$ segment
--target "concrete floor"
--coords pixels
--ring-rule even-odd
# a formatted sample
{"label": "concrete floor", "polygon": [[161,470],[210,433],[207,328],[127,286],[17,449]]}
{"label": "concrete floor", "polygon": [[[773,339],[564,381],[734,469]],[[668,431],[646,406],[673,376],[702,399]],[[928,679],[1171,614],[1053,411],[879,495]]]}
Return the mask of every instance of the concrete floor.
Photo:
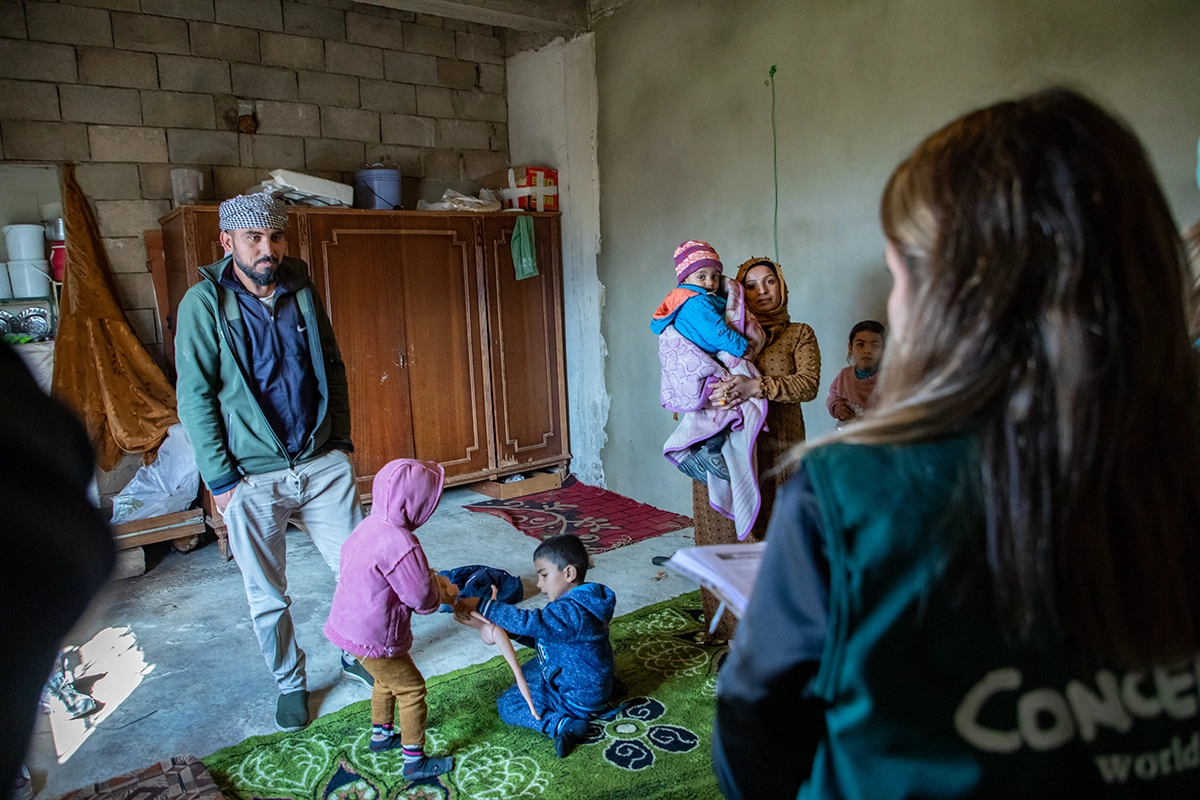
{"label": "concrete floor", "polygon": [[[253,735],[273,733],[277,692],[253,636],[240,573],[235,563],[221,561],[214,543],[186,554],[168,553],[143,576],[108,585],[63,645],[78,648],[76,678],[106,705],[90,718],[73,721],[39,714],[28,761],[36,794],[43,799],[183,753],[202,757]],[[301,646],[306,650],[311,713],[325,714],[370,697],[370,688],[342,676],[337,650],[321,633],[334,590],[334,577],[307,536],[294,530],[289,535],[288,569],[293,616]],[[470,563],[489,564],[523,577],[528,595],[537,593],[531,555],[538,543],[495,516],[468,512],[461,506],[487,498],[464,489],[447,490],[436,514],[418,533],[432,567],[439,570]],[[674,574],[659,580],[650,559],[693,544],[690,528],[595,556],[588,578],[612,587],[617,595],[617,616],[697,588]],[[427,677],[488,660],[497,652],[482,643],[476,632],[454,622],[448,613],[414,617],[414,660]],[[546,597],[539,595],[525,602],[529,608],[543,605]]]}

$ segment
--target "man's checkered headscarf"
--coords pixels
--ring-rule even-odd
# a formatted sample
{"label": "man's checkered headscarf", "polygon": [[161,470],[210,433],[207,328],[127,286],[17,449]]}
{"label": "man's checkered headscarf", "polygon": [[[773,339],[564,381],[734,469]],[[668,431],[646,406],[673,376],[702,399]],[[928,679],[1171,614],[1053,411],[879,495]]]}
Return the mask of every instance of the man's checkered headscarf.
{"label": "man's checkered headscarf", "polygon": [[253,228],[286,230],[287,226],[286,204],[276,195],[265,193],[252,193],[233,197],[221,203],[219,209],[220,227],[222,231]]}

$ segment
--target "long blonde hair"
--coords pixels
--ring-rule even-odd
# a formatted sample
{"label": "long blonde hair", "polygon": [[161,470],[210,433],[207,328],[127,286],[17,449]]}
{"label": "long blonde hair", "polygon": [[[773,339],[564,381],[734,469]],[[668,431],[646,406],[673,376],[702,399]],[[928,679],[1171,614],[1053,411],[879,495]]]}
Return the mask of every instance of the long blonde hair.
{"label": "long blonde hair", "polygon": [[873,444],[917,442],[969,431],[978,437],[987,521],[987,557],[999,613],[1012,634],[1025,642],[1064,634],[1080,654],[1117,665],[1141,665],[1194,653],[1200,643],[1200,381],[1185,325],[1185,255],[1164,198],[1137,138],[1101,108],[1072,91],[1054,90],[973,112],[927,138],[893,173],[882,196],[881,213],[884,234],[903,256],[911,278],[906,330],[892,340],[872,411],[838,439]]}

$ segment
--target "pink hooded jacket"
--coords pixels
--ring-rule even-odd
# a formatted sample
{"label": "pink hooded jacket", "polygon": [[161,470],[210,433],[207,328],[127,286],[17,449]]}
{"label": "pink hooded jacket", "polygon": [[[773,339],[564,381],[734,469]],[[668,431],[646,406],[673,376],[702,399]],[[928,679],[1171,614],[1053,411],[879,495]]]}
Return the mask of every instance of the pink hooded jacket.
{"label": "pink hooded jacket", "polygon": [[373,503],[370,515],[359,524],[342,546],[340,574],[324,631],[328,639],[344,650],[360,657],[389,658],[407,654],[412,644],[410,613],[429,614],[439,609],[439,591],[414,530],[427,521],[440,501],[445,473],[438,463],[399,458],[386,464],[373,480]]}

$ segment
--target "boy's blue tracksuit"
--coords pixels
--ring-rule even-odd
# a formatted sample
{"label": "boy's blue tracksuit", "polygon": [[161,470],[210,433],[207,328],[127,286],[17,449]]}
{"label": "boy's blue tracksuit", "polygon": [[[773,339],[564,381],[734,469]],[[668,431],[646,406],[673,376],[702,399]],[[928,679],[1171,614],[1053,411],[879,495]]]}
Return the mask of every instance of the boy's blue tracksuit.
{"label": "boy's blue tracksuit", "polygon": [[603,584],[585,583],[568,591],[542,609],[526,610],[490,599],[482,601],[478,609],[480,614],[512,635],[516,642],[537,648],[537,657],[523,664],[523,671],[541,721],[534,718],[515,684],[498,697],[497,706],[503,722],[540,731],[553,737],[568,719],[589,719],[606,710],[613,684],[614,658],[609,636],[609,624],[615,607],[615,593]]}

